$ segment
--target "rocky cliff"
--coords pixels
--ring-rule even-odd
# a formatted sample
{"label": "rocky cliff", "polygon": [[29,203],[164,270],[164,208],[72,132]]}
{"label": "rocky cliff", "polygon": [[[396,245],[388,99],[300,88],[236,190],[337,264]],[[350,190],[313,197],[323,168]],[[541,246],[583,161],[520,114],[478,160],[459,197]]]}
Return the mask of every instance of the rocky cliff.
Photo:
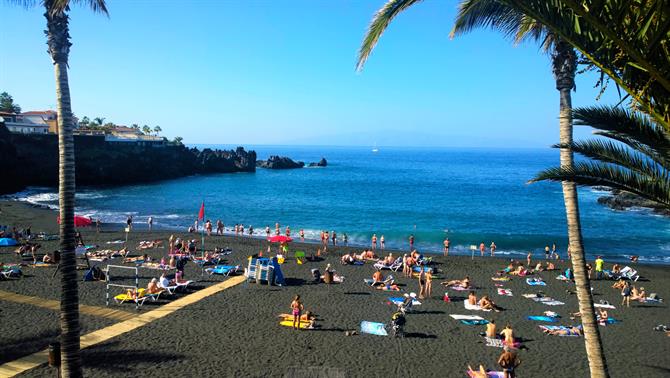
{"label": "rocky cliff", "polygon": [[[170,179],[198,174],[245,172],[254,172],[256,164],[256,153],[239,147],[235,150],[218,150],[189,148],[182,145],[144,146],[133,143],[106,143],[103,136],[75,136],[76,179],[77,185],[121,185]],[[27,186],[58,186],[58,141],[56,135],[24,135],[8,133],[4,126],[0,126],[0,156],[3,178],[0,182],[0,194],[16,192]]]}
{"label": "rocky cliff", "polygon": [[282,157],[274,155],[270,156],[268,160],[259,160],[256,162],[256,166],[261,168],[272,169],[288,169],[303,168],[305,164],[301,161],[296,162],[291,159],[287,157]]}

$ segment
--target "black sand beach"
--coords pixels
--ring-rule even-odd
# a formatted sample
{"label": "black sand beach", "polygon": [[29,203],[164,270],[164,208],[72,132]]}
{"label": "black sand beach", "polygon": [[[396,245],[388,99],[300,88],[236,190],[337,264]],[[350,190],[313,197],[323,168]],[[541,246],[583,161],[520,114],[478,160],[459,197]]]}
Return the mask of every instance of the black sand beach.
{"label": "black sand beach", "polygon": [[[589,376],[583,338],[547,336],[537,326],[544,323],[525,320],[527,315],[540,315],[547,310],[558,312],[563,317],[554,325],[573,325],[568,314],[577,311],[576,297],[565,292],[574,285],[554,279],[560,271],[539,273],[548,286],[529,286],[522,277],[502,284],[515,294],[511,297],[498,295],[491,277],[495,271],[504,268],[507,262],[498,258],[436,257],[438,273],[433,285],[433,295],[407,317],[406,339],[368,335],[345,336],[345,330],[359,330],[360,321],[388,322],[395,306],[388,305],[388,297],[402,295],[371,289],[362,282],[374,272],[371,262],[361,266],[340,266],[339,256],[349,249],[331,246],[324,260],[298,265],[293,258],[281,266],[288,284],[280,287],[243,283],[206,298],[140,328],[84,350],[84,373],[88,376],[319,376],[323,377],[370,376],[464,377],[468,363],[498,369],[496,363],[502,349],[486,346],[480,334],[485,326],[467,326],[451,318],[448,314],[472,314],[495,320],[500,329],[509,322],[526,347],[518,353],[522,363],[517,372],[519,377],[578,377]],[[670,296],[670,274],[667,266],[634,265],[643,278],[636,284],[667,299],[663,304],[631,304],[631,308],[621,309],[619,291],[611,288],[613,281],[593,281],[594,299],[608,301],[618,307],[608,313],[620,323],[600,328],[611,377],[662,377],[670,374],[670,337],[653,329],[657,324],[670,324],[667,301]],[[44,308],[0,300],[0,335],[0,363],[4,363],[47,347],[58,335],[58,312]],[[51,278],[54,268],[23,268],[24,278],[0,282],[0,291],[51,299],[59,299],[59,278]],[[0,225],[32,226],[33,233],[43,231],[55,233],[55,213],[14,202],[0,202]],[[489,294],[505,311],[499,313],[467,311],[460,299],[467,293],[450,291],[451,303],[442,300],[445,291],[438,282],[448,279],[460,279],[468,274],[477,288],[477,295]],[[206,239],[207,247],[232,247],[227,264],[246,266],[247,256],[267,249],[267,242],[259,239],[211,236]],[[277,314],[289,312],[289,305],[294,294],[301,294],[306,309],[319,314],[318,329],[298,331],[278,325]],[[81,304],[105,307],[105,286],[103,282],[79,282]],[[203,275],[193,262],[186,265],[186,278],[198,281],[181,296],[227,279],[220,276]],[[116,230],[96,233],[95,229],[82,229],[85,242],[107,248],[106,241],[125,239],[119,225]],[[310,269],[317,268],[323,271],[328,262],[346,279],[340,284],[312,284]],[[113,319],[82,314],[82,334],[115,323]],[[128,245],[134,247],[141,240],[168,239],[168,231],[130,233]],[[562,306],[549,306],[524,298],[522,294],[539,292],[565,302]],[[404,278],[399,271],[395,275],[404,292],[418,292],[418,280]],[[56,370],[43,366],[21,375],[34,377],[56,376]],[[15,262],[14,248],[4,247],[0,249],[0,262]],[[140,285],[145,286],[150,278],[158,276],[158,271],[142,269]],[[161,298],[156,302],[146,301],[140,312],[149,311],[170,300]],[[316,251],[317,245],[294,243],[291,250]],[[133,304],[111,304],[111,308],[134,313]],[[152,257],[159,258],[167,253],[165,248],[146,250]],[[45,252],[57,249],[57,241],[42,242]],[[197,235],[176,232],[176,236],[200,239]],[[568,263],[558,262],[558,269],[564,270]]]}

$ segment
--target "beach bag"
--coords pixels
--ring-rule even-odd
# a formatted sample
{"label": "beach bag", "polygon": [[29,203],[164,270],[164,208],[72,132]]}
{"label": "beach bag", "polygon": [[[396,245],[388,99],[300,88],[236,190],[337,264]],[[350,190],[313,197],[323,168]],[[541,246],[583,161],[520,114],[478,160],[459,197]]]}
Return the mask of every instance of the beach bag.
{"label": "beach bag", "polygon": [[657,293],[651,293],[649,296],[650,299],[654,300],[658,300],[660,299]]}
{"label": "beach bag", "polygon": [[320,281],[320,277],[321,275],[319,270],[317,269],[312,269],[311,271],[314,281],[316,282]]}

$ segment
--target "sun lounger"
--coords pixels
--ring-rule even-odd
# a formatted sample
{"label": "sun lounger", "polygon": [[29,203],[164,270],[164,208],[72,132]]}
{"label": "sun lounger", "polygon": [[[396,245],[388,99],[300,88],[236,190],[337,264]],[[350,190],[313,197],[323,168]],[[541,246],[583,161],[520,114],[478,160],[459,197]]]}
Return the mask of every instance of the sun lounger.
{"label": "sun lounger", "polygon": [[597,303],[593,305],[595,306],[593,307],[599,308],[612,309],[616,309],[616,307],[610,304],[606,303]]}
{"label": "sun lounger", "polygon": [[159,288],[163,289],[169,293],[167,294],[173,295],[175,295],[174,294],[179,286],[178,285],[162,286],[160,282],[159,281],[158,286]]}
{"label": "sun lounger", "polygon": [[240,268],[240,266],[220,265],[218,265],[213,268],[210,268],[206,269],[206,272],[211,275],[216,274],[227,276],[237,272]]}
{"label": "sun lounger", "polygon": [[186,289],[188,286],[189,285],[195,281],[189,280],[184,282],[178,283],[176,283],[176,288],[177,290],[181,288],[184,289]]}
{"label": "sun lounger", "polygon": [[403,266],[402,257],[398,257],[391,265],[386,265],[383,261],[379,261],[374,264],[374,268],[382,270],[383,269],[388,269],[393,271],[397,271]]}
{"label": "sun lounger", "polygon": [[623,278],[628,279],[633,281],[637,281],[640,277],[637,271],[628,266],[627,266],[623,268],[622,268],[619,274],[618,278]]}
{"label": "sun lounger", "polygon": [[126,302],[131,302],[136,303],[138,307],[141,307],[146,300],[150,298],[150,296],[144,294],[144,289],[139,289],[136,297],[129,295],[125,293],[117,295],[114,298],[115,302],[120,305]]}

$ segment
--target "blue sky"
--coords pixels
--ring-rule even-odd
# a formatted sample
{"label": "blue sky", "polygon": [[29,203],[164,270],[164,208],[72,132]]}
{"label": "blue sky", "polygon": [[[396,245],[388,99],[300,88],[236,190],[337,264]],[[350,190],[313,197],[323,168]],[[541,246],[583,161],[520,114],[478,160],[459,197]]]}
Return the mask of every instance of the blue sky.
{"label": "blue sky", "polygon": [[[154,1],[109,1],[110,18],[76,6],[71,13],[70,81],[73,109],[76,115],[101,116],[118,124],[160,125],[168,137],[182,136],[187,143],[362,145],[490,147],[546,147],[558,141],[557,117],[558,99],[548,60],[534,43],[516,47],[493,31],[479,31],[450,41],[448,36],[456,10],[457,1],[426,0],[398,17],[381,40],[362,73],[355,72],[356,53],[371,16],[384,0],[324,1]],[[53,71],[43,32],[45,24],[41,8],[26,9],[0,1],[0,40],[4,49],[0,57],[0,91],[8,91],[25,110],[54,108],[55,98]],[[580,75],[572,105],[584,106],[596,104],[595,75]],[[611,88],[599,103],[614,103],[618,96]]]}

